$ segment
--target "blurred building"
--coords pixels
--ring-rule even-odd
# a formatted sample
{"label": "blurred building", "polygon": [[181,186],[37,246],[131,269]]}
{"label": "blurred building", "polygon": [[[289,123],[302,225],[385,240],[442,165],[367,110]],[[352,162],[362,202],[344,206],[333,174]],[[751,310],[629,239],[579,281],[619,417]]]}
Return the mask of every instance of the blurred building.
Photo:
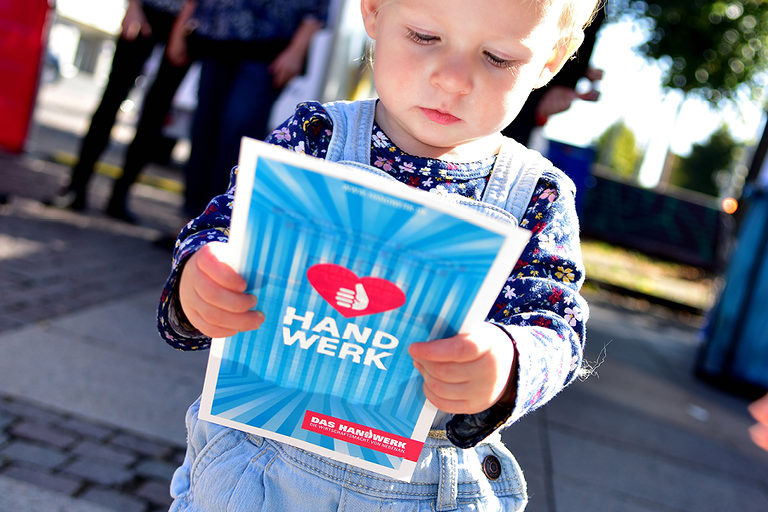
{"label": "blurred building", "polygon": [[122,20],[127,4],[126,0],[56,0],[55,13],[50,27],[48,49],[58,60],[61,72],[65,76],[72,76],[80,72],[89,73],[100,79],[105,79],[108,73],[114,48],[114,40],[120,30]]}

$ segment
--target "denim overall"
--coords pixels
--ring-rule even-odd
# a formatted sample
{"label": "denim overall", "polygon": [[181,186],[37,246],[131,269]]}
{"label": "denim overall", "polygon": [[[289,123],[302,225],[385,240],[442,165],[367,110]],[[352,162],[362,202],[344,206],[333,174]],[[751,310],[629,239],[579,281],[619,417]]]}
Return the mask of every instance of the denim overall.
{"label": "denim overall", "polygon": [[[339,511],[350,512],[523,511],[527,502],[526,485],[520,468],[512,455],[502,444],[497,431],[472,449],[461,449],[452,445],[445,435],[445,424],[450,416],[438,412],[410,482],[403,482],[326,458],[286,444],[204,421],[198,420],[199,398],[187,411],[187,452],[183,465],[175,471],[171,485],[171,493],[175,500],[170,512],[252,512],[291,512],[308,507],[315,512]],[[543,170],[553,167],[544,158],[507,138],[503,144],[481,202],[465,198],[454,198],[458,202],[496,218],[516,225],[528,206],[533,190]],[[333,120],[333,132],[327,155],[328,160],[342,162],[391,179],[385,172],[369,165],[371,137],[375,108],[375,99],[359,102],[337,102],[324,105]]]}

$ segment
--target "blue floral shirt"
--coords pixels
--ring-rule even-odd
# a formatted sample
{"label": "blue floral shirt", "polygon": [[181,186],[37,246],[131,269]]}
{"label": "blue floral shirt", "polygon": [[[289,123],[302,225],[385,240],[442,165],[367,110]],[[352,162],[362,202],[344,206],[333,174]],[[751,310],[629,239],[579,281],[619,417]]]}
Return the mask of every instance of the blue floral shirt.
{"label": "blue floral shirt", "polygon": [[[514,342],[518,364],[517,386],[514,405],[496,405],[478,414],[454,416],[447,424],[448,436],[455,445],[465,448],[473,446],[497,429],[516,420],[547,402],[575,378],[581,365],[588,308],[579,292],[584,276],[573,195],[562,174],[545,171],[535,189],[520,225],[532,231],[531,238],[486,319],[504,329]],[[173,256],[172,270],[164,289],[159,310],[159,329],[162,336],[171,346],[184,350],[208,349],[210,340],[194,329],[184,318],[177,303],[177,280],[184,261],[203,245],[212,241],[227,242],[236,173],[235,169],[228,193],[212,199],[204,213],[189,223],[181,232]],[[477,199],[481,197],[495,161],[495,155],[471,163],[456,163],[410,155],[396,147],[375,123],[371,136],[371,163],[403,183],[438,194],[456,194]],[[308,102],[299,105],[294,115],[268,136],[267,142],[321,158],[325,157],[333,128],[331,119],[320,103]]]}

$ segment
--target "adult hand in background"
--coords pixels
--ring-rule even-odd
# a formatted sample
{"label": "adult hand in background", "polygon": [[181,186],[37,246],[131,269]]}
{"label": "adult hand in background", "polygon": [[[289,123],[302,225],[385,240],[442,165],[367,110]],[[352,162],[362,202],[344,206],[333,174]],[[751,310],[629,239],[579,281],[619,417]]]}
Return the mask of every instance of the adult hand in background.
{"label": "adult hand in background", "polygon": [[140,2],[134,0],[130,0],[127,7],[122,23],[121,30],[121,38],[130,41],[135,40],[140,34],[146,37],[150,36],[152,31],[142,9]]}
{"label": "adult hand in background", "polygon": [[166,46],[165,54],[169,62],[175,66],[182,66],[188,64],[190,59],[188,53],[187,36],[195,29],[195,21],[191,18],[197,4],[192,0],[188,0],[182,7],[171,29]]}
{"label": "adult hand in background", "polygon": [[571,87],[555,85],[551,86],[544,94],[537,105],[536,110],[536,115],[541,118],[545,119],[555,114],[568,110],[574,100],[579,99],[585,101],[597,101],[599,98],[599,92],[596,87],[596,83],[602,79],[603,75],[603,71],[595,68],[588,68],[584,77],[591,83],[590,89],[585,92],[579,92]]}
{"label": "adult hand in background", "polygon": [[307,55],[311,41],[315,33],[322,28],[323,24],[318,20],[311,18],[306,18],[301,23],[293,35],[289,44],[274,60],[271,64],[269,70],[273,77],[273,84],[276,89],[280,89],[286,85],[292,78],[302,73],[305,59]]}
{"label": "adult hand in background", "polygon": [[271,64],[269,69],[273,76],[273,85],[279,90],[289,82],[293,78],[301,73],[303,68],[304,62],[305,52],[300,48],[290,46],[279,54]]}

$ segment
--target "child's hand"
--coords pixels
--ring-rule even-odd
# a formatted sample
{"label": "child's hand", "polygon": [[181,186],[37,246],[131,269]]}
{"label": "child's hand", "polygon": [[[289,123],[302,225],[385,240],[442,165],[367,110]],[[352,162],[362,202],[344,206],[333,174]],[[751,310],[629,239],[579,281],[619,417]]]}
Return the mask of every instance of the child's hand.
{"label": "child's hand", "polygon": [[233,268],[220,257],[224,243],[213,242],[204,246],[189,258],[183,269],[179,286],[179,298],[184,313],[195,328],[205,335],[213,338],[230,336],[242,331],[258,329],[264,320],[264,313],[250,310],[258,303],[256,297],[245,293],[246,282]]}
{"label": "child's hand", "polygon": [[427,398],[440,410],[451,413],[473,414],[487,409],[499,399],[504,391],[515,360],[515,349],[509,337],[497,326],[484,322],[467,332],[450,338],[420,343],[414,343],[408,348],[415,365],[424,378],[424,391]]}
{"label": "child's hand", "polygon": [[756,444],[768,452],[768,394],[762,398],[749,406],[749,410],[758,423],[750,428],[750,433],[753,440]]}

